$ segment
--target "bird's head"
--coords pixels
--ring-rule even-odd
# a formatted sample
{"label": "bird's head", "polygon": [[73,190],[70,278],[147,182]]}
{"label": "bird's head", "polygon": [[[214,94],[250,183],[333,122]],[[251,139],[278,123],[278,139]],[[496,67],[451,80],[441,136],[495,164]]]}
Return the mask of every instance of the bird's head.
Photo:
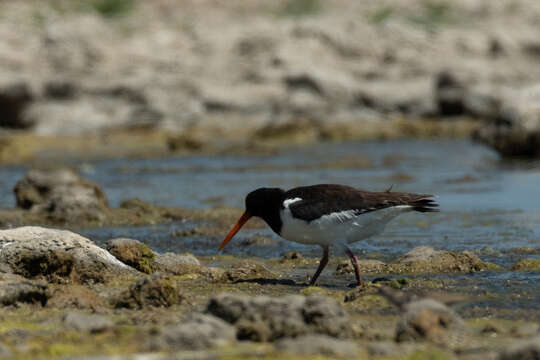
{"label": "bird's head", "polygon": [[279,188],[259,188],[247,194],[245,201],[245,211],[233,227],[219,246],[219,250],[223,249],[226,245],[249,219],[254,216],[265,219],[272,211],[276,211],[281,207],[284,191]]}

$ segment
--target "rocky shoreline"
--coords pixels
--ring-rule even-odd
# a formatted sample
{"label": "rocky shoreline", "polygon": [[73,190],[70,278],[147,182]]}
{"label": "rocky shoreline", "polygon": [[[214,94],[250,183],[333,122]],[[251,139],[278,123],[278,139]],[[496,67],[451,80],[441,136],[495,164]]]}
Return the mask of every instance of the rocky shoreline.
{"label": "rocky shoreline", "polygon": [[[204,224],[191,231],[174,232],[175,241],[182,241],[195,233],[213,237],[223,235],[242,210],[233,208],[213,208],[205,210],[191,210],[157,206],[140,200],[128,200],[119,208],[110,208],[99,186],[66,169],[30,170],[14,187],[19,209],[2,210],[0,222],[16,227],[0,231],[0,358],[87,358],[94,355],[104,359],[129,359],[133,356],[150,359],[263,357],[334,358],[347,357],[397,359],[521,359],[538,354],[539,314],[537,309],[501,309],[496,306],[481,306],[487,299],[508,302],[515,298],[535,296],[523,291],[508,295],[485,293],[476,289],[474,277],[464,283],[440,277],[444,274],[468,274],[511,271],[537,273],[540,268],[533,249],[520,249],[520,257],[513,266],[507,268],[482,260],[474,251],[446,251],[420,245],[394,260],[364,259],[358,265],[368,280],[362,288],[353,289],[346,287],[354,278],[349,263],[343,258],[331,258],[332,274],[324,274],[318,286],[308,286],[306,276],[318,263],[291,250],[278,259],[226,255],[196,256],[188,254],[154,252],[141,239],[111,238],[99,247],[92,240],[58,227],[89,227],[106,224],[144,225],[183,219],[204,219]],[[263,246],[269,242],[255,235],[249,243]],[[262,223],[253,221],[248,227],[261,229]],[[49,227],[23,225],[41,222]],[[14,212],[20,222],[14,223]]]}
{"label": "rocky shoreline", "polygon": [[[111,239],[107,244],[110,253],[77,234],[68,231],[35,227],[22,227],[0,231],[0,260],[2,267],[0,276],[1,356],[10,358],[39,357],[69,357],[112,354],[120,355],[147,354],[150,358],[167,359],[193,355],[193,351],[199,351],[198,358],[221,356],[262,356],[276,358],[286,354],[304,357],[317,356],[401,359],[404,355],[413,358],[469,358],[521,359],[538,353],[538,313],[531,310],[526,320],[507,320],[499,316],[494,308],[491,316],[461,316],[450,307],[476,300],[464,287],[448,291],[435,282],[414,278],[388,278],[392,273],[399,274],[427,272],[434,275],[443,271],[506,271],[479,260],[476,256],[422,248],[413,249],[393,264],[373,267],[373,261],[362,262],[360,267],[376,279],[357,289],[311,285],[286,278],[294,268],[316,260],[285,256],[282,261],[263,261],[249,258],[225,267],[205,265],[219,263],[219,256],[198,258],[188,254],[155,254],[142,243],[132,239]],[[336,273],[352,278],[338,262]],[[463,256],[473,267],[464,267]]]}

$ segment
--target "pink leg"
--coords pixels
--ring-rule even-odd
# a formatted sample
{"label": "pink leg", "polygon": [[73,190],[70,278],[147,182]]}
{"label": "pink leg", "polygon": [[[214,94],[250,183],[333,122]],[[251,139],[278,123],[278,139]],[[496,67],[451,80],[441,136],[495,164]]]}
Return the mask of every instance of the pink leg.
{"label": "pink leg", "polygon": [[317,269],[310,282],[310,285],[314,285],[317,279],[327,264],[328,263],[329,255],[329,247],[324,245],[323,250],[323,256]]}
{"label": "pink leg", "polygon": [[362,286],[362,281],[360,277],[360,273],[358,265],[358,259],[348,247],[347,246],[346,251],[347,255],[350,257],[351,263],[354,269],[358,287]]}

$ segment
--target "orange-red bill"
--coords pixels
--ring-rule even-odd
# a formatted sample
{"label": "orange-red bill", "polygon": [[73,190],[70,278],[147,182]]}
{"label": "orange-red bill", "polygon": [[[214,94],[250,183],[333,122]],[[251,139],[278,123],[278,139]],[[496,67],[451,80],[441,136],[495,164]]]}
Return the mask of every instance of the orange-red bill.
{"label": "orange-red bill", "polygon": [[249,212],[245,211],[243,214],[227,235],[220,245],[218,250],[222,250],[240,229],[252,216]]}

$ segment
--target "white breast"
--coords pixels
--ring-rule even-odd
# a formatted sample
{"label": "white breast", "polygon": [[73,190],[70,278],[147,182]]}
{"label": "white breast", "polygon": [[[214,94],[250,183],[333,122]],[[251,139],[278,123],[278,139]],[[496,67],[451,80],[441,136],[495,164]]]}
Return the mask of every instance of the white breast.
{"label": "white breast", "polygon": [[412,207],[407,205],[401,205],[359,214],[352,210],[337,212],[325,215],[318,219],[310,222],[294,218],[287,205],[279,214],[283,223],[281,231],[281,236],[288,240],[306,244],[316,244],[325,246],[351,243],[362,240],[382,232],[387,224],[395,217],[405,212],[411,211]]}

